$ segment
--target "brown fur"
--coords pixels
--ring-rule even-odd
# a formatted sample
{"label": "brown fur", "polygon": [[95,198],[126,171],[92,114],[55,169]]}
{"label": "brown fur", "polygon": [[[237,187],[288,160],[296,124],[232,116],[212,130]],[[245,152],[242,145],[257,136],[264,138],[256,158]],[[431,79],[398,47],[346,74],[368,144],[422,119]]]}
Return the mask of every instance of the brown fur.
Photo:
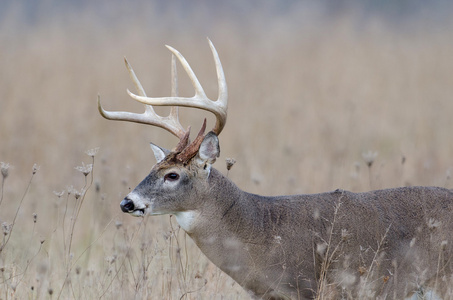
{"label": "brown fur", "polygon": [[[313,299],[317,296],[321,297],[357,299],[399,299],[425,289],[435,289],[438,295],[445,296],[453,273],[453,224],[450,220],[453,212],[453,191],[436,187],[411,187],[356,193],[340,190],[320,194],[266,197],[244,192],[215,169],[206,168],[206,163],[200,159],[200,153],[190,160],[183,163],[175,158],[178,153],[170,153],[163,161],[156,165],[148,176],[124,201],[137,198],[154,213],[171,213],[177,216],[184,212],[191,212],[193,218],[186,230],[189,235],[209,259],[254,296],[265,299]],[[204,154],[216,151],[214,147],[204,147],[205,140],[213,140],[212,134],[208,134],[199,149]],[[179,173],[179,180],[169,183],[162,179],[169,173]],[[212,153],[213,159],[219,153]]]}

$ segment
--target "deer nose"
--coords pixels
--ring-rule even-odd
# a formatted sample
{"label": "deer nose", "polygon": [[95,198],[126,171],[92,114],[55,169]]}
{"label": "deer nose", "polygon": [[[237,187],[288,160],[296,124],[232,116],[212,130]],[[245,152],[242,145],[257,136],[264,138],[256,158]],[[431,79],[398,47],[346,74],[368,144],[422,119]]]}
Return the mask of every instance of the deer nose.
{"label": "deer nose", "polygon": [[135,206],[132,200],[131,200],[126,197],[126,198],[121,201],[120,206],[122,211],[126,213],[134,211],[135,207]]}

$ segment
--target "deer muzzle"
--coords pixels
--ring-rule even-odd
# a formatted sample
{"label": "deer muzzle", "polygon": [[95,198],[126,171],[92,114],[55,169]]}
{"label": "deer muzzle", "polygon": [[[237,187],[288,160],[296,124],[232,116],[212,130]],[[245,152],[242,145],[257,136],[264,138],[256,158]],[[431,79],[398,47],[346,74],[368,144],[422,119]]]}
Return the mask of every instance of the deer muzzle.
{"label": "deer muzzle", "polygon": [[129,213],[135,216],[143,216],[145,212],[144,209],[145,208],[139,208],[133,203],[135,202],[127,197],[121,201],[120,206],[121,210],[126,213]]}

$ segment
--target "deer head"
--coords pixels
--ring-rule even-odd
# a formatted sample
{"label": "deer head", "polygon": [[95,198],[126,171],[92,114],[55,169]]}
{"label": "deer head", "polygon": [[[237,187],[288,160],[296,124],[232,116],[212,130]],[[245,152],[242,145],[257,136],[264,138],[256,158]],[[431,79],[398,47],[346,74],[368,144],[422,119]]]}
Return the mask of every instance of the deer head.
{"label": "deer head", "polygon": [[[219,149],[218,136],[225,126],[227,115],[227,87],[221,63],[217,52],[211,41],[208,40],[216,66],[219,90],[218,99],[214,101],[207,97],[199,81],[186,60],[178,51],[168,45],[167,47],[172,53],[172,97],[153,98],[147,97],[145,92],[128,61],[125,59],[126,67],[139,95],[134,94],[128,90],[128,94],[134,99],[145,105],[145,112],[141,114],[126,112],[111,112],[103,109],[98,96],[98,109],[102,116],[110,120],[119,120],[128,121],[151,125],[163,128],[177,136],[180,140],[177,146],[171,151],[159,147],[151,143],[157,162],[150,173],[120,204],[122,211],[137,216],[173,213],[184,211],[193,206],[189,206],[190,202],[196,200],[192,195],[196,195],[197,191],[193,189],[194,185],[201,188],[210,174],[211,166],[219,155]],[[193,142],[189,142],[190,126],[186,131],[179,122],[178,111],[178,105],[206,110],[213,113],[216,117],[216,123],[212,131],[205,135],[206,119],[204,121],[202,128]],[[177,87],[176,58],[177,57],[188,75],[195,90],[195,95],[191,97],[179,97]],[[152,105],[163,106],[172,106],[169,116],[163,117],[156,114]],[[199,185],[193,182],[199,180]]]}
{"label": "deer head", "polygon": [[219,147],[217,135],[211,131],[206,135],[198,146],[196,151],[190,149],[192,145],[196,145],[196,140],[181,151],[177,150],[169,151],[153,144],[150,144],[158,163],[153,167],[150,173],[120,204],[122,211],[137,216],[142,216],[146,214],[154,215],[167,214],[175,214],[178,218],[178,213],[190,211],[197,206],[198,199],[197,195],[201,194],[203,189],[208,189],[207,180],[211,170],[211,166],[215,161],[219,154]]}

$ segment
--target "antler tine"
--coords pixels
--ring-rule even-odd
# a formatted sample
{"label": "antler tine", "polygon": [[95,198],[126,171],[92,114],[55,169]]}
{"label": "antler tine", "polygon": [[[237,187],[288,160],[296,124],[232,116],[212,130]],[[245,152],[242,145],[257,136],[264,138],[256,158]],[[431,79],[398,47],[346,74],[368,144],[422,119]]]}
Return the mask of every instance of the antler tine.
{"label": "antler tine", "polygon": [[135,95],[128,90],[129,95],[134,99],[146,105],[169,106],[180,106],[196,108],[206,110],[214,114],[217,120],[213,130],[218,136],[225,125],[227,117],[227,101],[228,95],[226,82],[222,66],[217,52],[212,42],[208,39],[209,43],[214,59],[216,67],[219,90],[218,100],[214,101],[210,100],[206,95],[198,79],[185,58],[175,49],[169,46],[166,47],[177,57],[190,79],[195,90],[195,95],[192,97],[181,97],[177,96],[169,97],[153,97],[153,98],[140,95]]}
{"label": "antler tine", "polygon": [[219,107],[222,107],[223,113],[221,117],[222,124],[216,124],[216,128],[220,130],[219,132],[214,132],[218,135],[223,128],[226,123],[228,103],[228,92],[227,87],[226,80],[221,62],[217,52],[211,40],[208,37],[208,41],[214,58],[215,63],[218,82],[218,97],[217,102]]}
{"label": "antler tine", "polygon": [[[183,128],[179,121],[178,112],[177,108],[172,108],[169,116],[165,117],[157,115],[151,105],[145,105],[145,112],[141,114],[126,112],[114,112],[103,110],[100,100],[100,96],[98,94],[98,110],[103,117],[110,120],[117,120],[128,121],[150,125],[160,127],[170,132],[181,139],[184,137],[187,131]],[[141,84],[132,68],[125,57],[124,61],[130,76],[138,92],[142,97],[146,97],[146,94]],[[177,75],[172,70],[172,94],[177,95]],[[175,69],[175,62],[172,62],[172,69]]]}
{"label": "antler tine", "polygon": [[139,94],[146,97],[146,95],[145,91],[142,86],[133,69],[129,63],[126,57],[124,57],[124,62],[127,69],[130,77],[134,84]]}
{"label": "antler tine", "polygon": [[[172,55],[171,62],[171,76],[172,80],[171,85],[171,96],[173,97],[177,97],[178,95],[178,80],[177,76],[176,59],[174,55]],[[172,106],[170,112],[170,116],[177,120],[179,123],[179,111],[178,106]]]}

